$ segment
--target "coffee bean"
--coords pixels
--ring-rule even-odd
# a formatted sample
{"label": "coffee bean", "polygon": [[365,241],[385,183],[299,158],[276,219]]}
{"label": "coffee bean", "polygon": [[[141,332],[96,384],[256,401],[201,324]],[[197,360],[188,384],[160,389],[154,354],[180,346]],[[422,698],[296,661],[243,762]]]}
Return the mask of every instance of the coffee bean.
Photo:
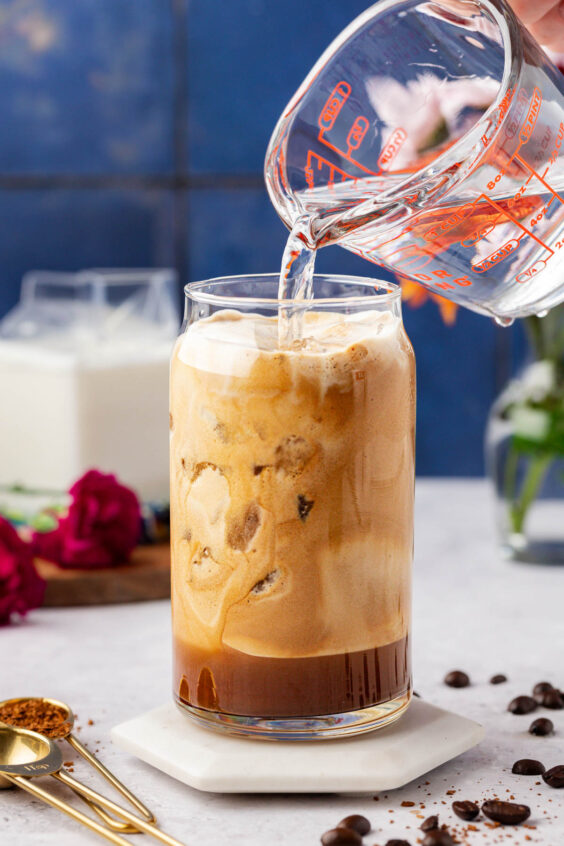
{"label": "coffee bean", "polygon": [[354,814],[344,818],[337,824],[337,828],[348,828],[353,830],[362,836],[368,833],[371,829],[371,823],[365,816]]}
{"label": "coffee bean", "polygon": [[427,832],[438,828],[438,815],[433,815],[426,818],[420,827],[423,831]]}
{"label": "coffee bean", "polygon": [[532,697],[523,695],[515,698],[509,703],[507,710],[515,714],[524,714],[529,713],[535,710],[538,705]]}
{"label": "coffee bean", "polygon": [[542,776],[543,780],[551,787],[556,788],[564,788],[564,765],[557,765],[546,771]]}
{"label": "coffee bean", "polygon": [[387,841],[386,846],[410,846],[410,843],[408,841],[401,839],[392,839]]}
{"label": "coffee bean", "polygon": [[349,828],[335,828],[324,833],[321,837],[321,843],[325,846],[362,846],[362,836],[356,831]]}
{"label": "coffee bean", "polygon": [[543,681],[536,684],[535,685],[532,692],[533,696],[541,695],[548,691],[553,689],[553,685],[551,683]]}
{"label": "coffee bean", "polygon": [[443,829],[435,829],[428,832],[424,838],[422,846],[454,846],[454,841],[449,833]]}
{"label": "coffee bean", "polygon": [[468,800],[464,801],[456,801],[452,803],[452,807],[455,814],[460,818],[466,821],[474,820],[479,815],[479,808],[477,804],[471,801]]}
{"label": "coffee bean", "polygon": [[528,731],[532,734],[538,736],[546,736],[551,734],[554,730],[554,726],[551,720],[546,718],[538,718],[532,722],[530,726]]}
{"label": "coffee bean", "polygon": [[496,685],[499,684],[503,683],[507,681],[507,677],[503,674],[495,674],[497,675],[493,675],[490,679],[490,684]]}
{"label": "coffee bean", "polygon": [[545,767],[540,761],[532,759],[520,759],[513,764],[512,771],[513,774],[528,776],[542,775],[545,771]]}
{"label": "coffee bean", "polygon": [[541,697],[539,704],[546,708],[554,710],[560,710],[564,708],[564,700],[560,691],[555,689],[544,692]]}
{"label": "coffee bean", "polygon": [[529,817],[531,812],[529,807],[525,805],[497,800],[488,800],[483,803],[482,808],[483,813],[490,819],[504,825],[517,825],[525,821]]}
{"label": "coffee bean", "polygon": [[444,683],[449,686],[455,688],[462,688],[466,687],[470,684],[470,680],[468,675],[464,672],[459,670],[455,670],[450,672],[446,675],[444,679]]}

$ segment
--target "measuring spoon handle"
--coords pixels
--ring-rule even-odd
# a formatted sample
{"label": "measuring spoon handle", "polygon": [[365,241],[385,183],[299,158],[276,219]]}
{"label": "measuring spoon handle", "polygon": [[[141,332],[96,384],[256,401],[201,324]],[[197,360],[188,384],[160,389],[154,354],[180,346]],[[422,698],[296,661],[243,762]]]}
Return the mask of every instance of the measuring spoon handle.
{"label": "measuring spoon handle", "polygon": [[137,811],[150,823],[155,823],[156,819],[153,813],[133,794],[117,778],[111,771],[106,768],[102,762],[91,753],[74,734],[69,734],[66,738],[70,745],[102,775],[124,798],[128,800]]}
{"label": "measuring spoon handle", "polygon": [[104,826],[101,825],[63,801],[43,789],[25,777],[10,775],[3,773],[3,777],[11,781],[19,787],[74,819],[106,839],[117,846],[131,846],[130,842],[116,834]]}
{"label": "measuring spoon handle", "polygon": [[151,835],[168,846],[187,846],[169,835],[165,833],[144,819],[136,816],[130,812],[73,778],[62,769],[57,772],[53,773],[53,777],[70,787],[76,792],[81,794],[91,801],[98,805],[101,805],[108,810],[124,819],[133,825],[139,830]]}

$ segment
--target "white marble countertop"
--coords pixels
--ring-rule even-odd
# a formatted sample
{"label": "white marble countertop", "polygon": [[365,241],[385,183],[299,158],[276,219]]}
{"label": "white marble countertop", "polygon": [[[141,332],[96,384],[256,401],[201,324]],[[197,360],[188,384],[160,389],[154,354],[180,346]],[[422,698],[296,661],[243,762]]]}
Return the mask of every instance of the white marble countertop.
{"label": "white marble countertop", "polygon": [[[533,716],[515,716],[506,711],[507,704],[516,694],[527,693],[539,679],[564,685],[564,569],[504,562],[495,548],[491,495],[485,481],[419,481],[417,489],[414,624],[415,688],[425,699],[476,719],[486,726],[486,740],[477,748],[402,789],[375,799],[324,795],[227,795],[198,793],[114,748],[108,738],[111,726],[167,701],[170,695],[170,631],[168,602],[160,602],[81,609],[38,610],[21,624],[1,629],[0,698],[41,694],[68,702],[78,715],[81,739],[135,792],[151,806],[164,829],[191,846],[258,846],[264,844],[315,845],[323,832],[349,813],[364,813],[373,823],[373,832],[365,837],[365,846],[383,846],[389,838],[405,838],[414,846],[421,838],[419,815],[439,814],[442,822],[460,824],[449,809],[453,798],[482,800],[496,793],[531,805],[530,828],[492,829],[482,823],[462,842],[481,846],[498,843],[559,845],[564,842],[564,792],[548,788],[540,779],[512,776],[510,767],[518,757],[540,758],[547,767],[564,762],[564,711],[541,713],[554,721],[557,735],[539,739],[526,733]],[[65,817],[17,790],[0,791],[0,843],[4,846],[66,846],[103,841]],[[454,690],[441,683],[446,671],[456,668],[467,670],[474,682],[470,688]],[[487,682],[492,674],[503,672],[510,680],[495,687]],[[76,765],[75,776],[93,783],[85,763]],[[75,754],[66,746],[63,759],[71,760]],[[414,807],[401,807],[403,801],[417,802]]]}

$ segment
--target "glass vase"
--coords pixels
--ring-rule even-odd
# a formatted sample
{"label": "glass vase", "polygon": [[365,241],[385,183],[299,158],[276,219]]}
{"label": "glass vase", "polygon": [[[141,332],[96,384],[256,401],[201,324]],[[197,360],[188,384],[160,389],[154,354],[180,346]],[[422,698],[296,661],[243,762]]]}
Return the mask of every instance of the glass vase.
{"label": "glass vase", "polygon": [[487,428],[486,453],[488,471],[494,485],[496,500],[496,519],[501,545],[505,553],[515,560],[543,563],[564,563],[564,306],[560,306],[544,317],[529,317],[524,320],[529,346],[529,360],[519,375],[510,382],[493,405]]}

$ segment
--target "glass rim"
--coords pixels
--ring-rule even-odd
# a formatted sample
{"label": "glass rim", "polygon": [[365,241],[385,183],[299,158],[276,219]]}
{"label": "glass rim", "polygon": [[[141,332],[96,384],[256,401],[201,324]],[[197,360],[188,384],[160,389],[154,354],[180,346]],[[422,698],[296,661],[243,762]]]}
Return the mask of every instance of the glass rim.
{"label": "glass rim", "polygon": [[[432,162],[405,176],[400,182],[384,192],[386,199],[393,200],[418,184],[439,176],[449,171],[453,164],[460,164],[460,157],[464,152],[464,159],[475,161],[470,155],[490,127],[494,127],[489,140],[489,144],[501,129],[501,121],[491,120],[502,104],[507,93],[520,75],[522,60],[521,23],[509,7],[509,20],[498,0],[472,0],[472,5],[481,6],[488,11],[500,31],[504,53],[504,68],[496,97],[487,109],[469,129],[449,147],[437,156]],[[328,45],[300,85],[282,112],[269,141],[264,166],[264,174],[268,192],[277,212],[288,228],[292,228],[294,216],[291,212],[295,192],[285,187],[281,193],[290,207],[281,204],[277,195],[270,183],[269,174],[271,162],[282,142],[287,120],[307,93],[311,85],[338,50],[368,22],[382,16],[397,6],[410,2],[415,5],[422,0],[379,0],[361,13]],[[466,177],[466,168],[461,167],[452,187]]]}
{"label": "glass rim", "polygon": [[279,273],[254,273],[215,277],[200,281],[189,283],[184,286],[184,297],[199,303],[214,305],[229,305],[235,303],[253,303],[265,306],[277,306],[282,305],[302,308],[348,304],[376,303],[381,304],[398,302],[401,298],[401,285],[372,277],[337,274],[314,273],[313,281],[324,279],[332,283],[358,285],[382,292],[375,295],[358,295],[305,299],[286,299],[232,294],[221,295],[205,290],[228,283],[236,283],[279,280]]}

